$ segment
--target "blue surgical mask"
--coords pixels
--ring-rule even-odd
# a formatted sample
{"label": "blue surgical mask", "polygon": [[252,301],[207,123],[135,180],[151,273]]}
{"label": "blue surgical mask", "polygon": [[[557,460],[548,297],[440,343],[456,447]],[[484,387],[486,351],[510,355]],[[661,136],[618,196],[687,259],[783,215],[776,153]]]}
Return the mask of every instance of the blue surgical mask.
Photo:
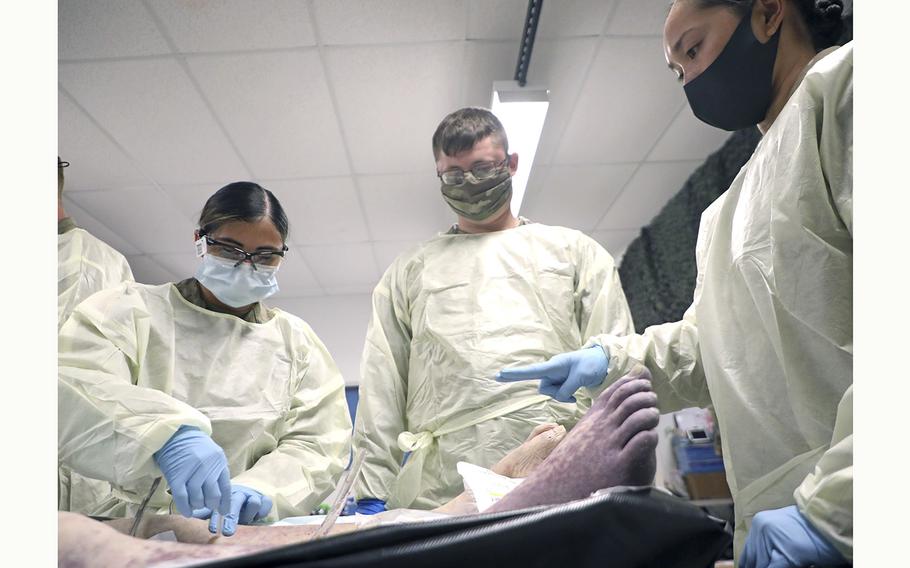
{"label": "blue surgical mask", "polygon": [[242,262],[238,267],[234,261],[219,258],[210,254],[206,254],[199,265],[195,275],[196,279],[226,305],[236,308],[247,306],[263,300],[273,295],[279,291],[277,280],[277,266],[267,266],[257,265],[255,270],[250,262]]}

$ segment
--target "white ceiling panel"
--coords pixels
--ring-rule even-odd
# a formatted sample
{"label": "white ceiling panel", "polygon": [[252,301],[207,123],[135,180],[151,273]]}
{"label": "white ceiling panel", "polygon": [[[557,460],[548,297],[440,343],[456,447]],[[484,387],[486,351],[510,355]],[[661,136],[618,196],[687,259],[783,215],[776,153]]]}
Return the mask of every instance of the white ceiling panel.
{"label": "white ceiling panel", "polygon": [[314,0],[313,6],[322,44],[331,45],[402,43],[463,39],[465,31],[465,11],[463,0]]}
{"label": "white ceiling panel", "polygon": [[721,147],[731,133],[710,126],[695,118],[688,104],[682,108],[673,122],[648,157],[648,161],[691,160],[703,159]]}
{"label": "white ceiling panel", "polygon": [[137,255],[135,256],[127,256],[127,260],[133,273],[135,281],[145,284],[157,285],[182,280],[183,278],[171,273],[152,258],[145,255]]}
{"label": "white ceiling panel", "polygon": [[208,109],[177,62],[171,59],[63,64],[59,65],[59,79],[64,88],[86,109],[157,182],[164,184],[182,184],[201,183],[226,178],[243,179],[250,177],[214,120]]}
{"label": "white ceiling panel", "polygon": [[[585,79],[585,75],[595,51],[597,40],[592,38],[536,42],[528,75],[528,84],[543,84],[549,89],[550,105],[534,163],[545,164],[550,162],[558,147],[558,142],[569,121]],[[514,56],[517,58],[517,47]]]}
{"label": "white ceiling panel", "polygon": [[127,255],[133,255],[140,254],[140,250],[87,212],[70,198],[70,194],[65,191],[63,196],[64,208],[68,216],[72,218],[78,226],[86,230],[109,245],[122,254]]}
{"label": "white ceiling panel", "polygon": [[62,159],[70,162],[71,166],[65,169],[65,186],[67,191],[93,190],[144,185],[148,185],[151,181],[137,170],[119,148],[93,124],[85,114],[64,94],[58,97],[58,152]]}
{"label": "white ceiling panel", "polygon": [[328,294],[351,293],[355,290],[361,291],[372,288],[378,280],[379,274],[370,243],[346,244],[327,246],[302,247],[298,249],[307,261],[315,276]]}
{"label": "white ceiling panel", "polygon": [[282,181],[261,181],[261,185],[273,192],[282,204],[289,219],[290,227],[290,239],[294,244],[303,246],[342,243],[363,242],[370,239],[361,212],[353,179],[348,177]]}
{"label": "white ceiling panel", "polygon": [[549,166],[543,192],[538,193],[526,209],[526,215],[536,221],[548,224],[564,226],[585,231],[593,229],[634,172],[635,166],[631,164],[615,165],[573,166]]}
{"label": "white ceiling panel", "polygon": [[181,52],[203,52],[298,47],[315,45],[313,30],[305,2],[298,0],[213,0],[197,1],[175,0],[149,0],[149,4],[159,17],[173,41]]}
{"label": "white ceiling panel", "polygon": [[262,53],[241,55],[187,57],[187,63],[255,177],[288,178],[339,175],[350,173],[344,146],[317,52],[311,50],[303,52]]}
{"label": "white ceiling panel", "polygon": [[221,183],[173,186],[169,184],[161,187],[171,198],[174,206],[187,218],[191,220],[195,223],[198,219],[207,200],[219,189],[228,183],[240,180],[227,180]]}
{"label": "white ceiling panel", "polygon": [[285,298],[318,295],[324,294],[324,290],[312,271],[300,250],[296,247],[291,247],[286,254],[286,260],[282,262],[278,274],[278,281],[280,290],[275,298]]}
{"label": "white ceiling panel", "polygon": [[163,253],[182,252],[192,245],[194,225],[162,192],[153,188],[117,191],[79,192],[69,197],[99,221],[145,253]]}
{"label": "white ceiling panel", "polygon": [[618,259],[622,256],[630,243],[639,235],[640,230],[621,230],[617,231],[595,231],[590,233],[590,236],[604,247],[614,258],[618,263]]}
{"label": "white ceiling panel", "polygon": [[200,260],[196,257],[192,242],[191,236],[186,239],[186,252],[178,253],[149,255],[149,257],[174,276],[174,281],[180,281],[194,276],[197,270]]}
{"label": "white ceiling panel", "polygon": [[139,56],[171,53],[170,49],[150,16],[141,2],[116,0],[62,0],[57,3],[58,13],[58,59],[74,59]]}
{"label": "white ceiling panel", "polygon": [[460,106],[464,78],[456,71],[462,68],[463,42],[424,45],[419,50],[411,46],[360,48],[329,48],[325,53],[329,73],[338,101],[338,108],[356,173],[364,174],[387,173],[413,173],[423,170],[426,158],[432,155],[431,136],[444,116]]}
{"label": "white ceiling panel", "polygon": [[490,108],[492,100],[492,85],[494,81],[509,81],[513,79],[518,50],[515,44],[506,42],[472,41],[466,43],[462,76],[472,78],[463,82],[464,93],[462,105],[467,106],[478,106],[486,108]]}
{"label": "white ceiling panel", "polygon": [[606,35],[647,35],[662,36],[664,23],[671,4],[670,0],[619,0],[614,13],[611,17],[606,30]]}
{"label": "white ceiling panel", "polygon": [[396,258],[405,252],[413,250],[422,242],[430,239],[433,235],[429,235],[424,239],[417,241],[379,242],[374,242],[373,247],[376,259],[381,273],[384,273]]}
{"label": "white ceiling panel", "polygon": [[642,165],[629,182],[618,199],[614,203],[596,229],[613,231],[623,229],[638,229],[649,224],[655,215],[659,212],[669,199],[677,193],[694,170],[701,164],[698,160],[690,162],[648,163]]}
{"label": "white ceiling panel", "polygon": [[[561,0],[557,2],[545,2],[539,22],[537,38],[559,38],[583,36],[597,36],[602,30],[612,2],[603,0]],[[528,0],[470,0],[469,7],[468,39],[509,39],[519,41],[522,35],[528,7]],[[518,44],[515,44],[516,60]]]}
{"label": "white ceiling panel", "polygon": [[592,163],[641,161],[656,143],[683,104],[684,95],[667,71],[662,57],[659,38],[605,38],[602,43],[571,119],[563,135],[556,159],[557,163]]}
{"label": "white ceiling panel", "polygon": [[361,194],[374,239],[382,241],[399,241],[427,239],[441,231],[447,230],[455,220],[455,215],[446,204],[439,189],[439,182],[428,153],[425,156],[427,164],[427,173],[360,177]]}

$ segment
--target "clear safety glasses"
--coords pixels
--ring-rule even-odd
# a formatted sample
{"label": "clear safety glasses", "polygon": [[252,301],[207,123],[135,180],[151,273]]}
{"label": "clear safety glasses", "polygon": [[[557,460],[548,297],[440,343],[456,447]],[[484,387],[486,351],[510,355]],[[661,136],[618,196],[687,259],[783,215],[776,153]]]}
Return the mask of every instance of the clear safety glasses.
{"label": "clear safety glasses", "polygon": [[222,242],[212,238],[204,234],[200,241],[204,239],[205,248],[201,248],[201,243],[197,240],[197,254],[204,254],[208,253],[223,259],[236,262],[235,267],[246,261],[250,261],[255,271],[257,265],[272,267],[278,266],[282,261],[288,248],[285,244],[281,250],[258,250],[254,252],[249,252],[227,243]]}

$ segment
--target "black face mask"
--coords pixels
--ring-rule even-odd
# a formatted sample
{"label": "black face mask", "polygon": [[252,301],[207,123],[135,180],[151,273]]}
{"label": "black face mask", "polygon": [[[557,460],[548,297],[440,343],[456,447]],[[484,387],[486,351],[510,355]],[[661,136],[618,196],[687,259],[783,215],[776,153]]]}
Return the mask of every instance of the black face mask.
{"label": "black face mask", "polygon": [[683,87],[694,115],[705,123],[724,130],[731,131],[758,124],[764,119],[771,104],[773,71],[776,58],[780,27],[764,45],[758,41],[751,28],[751,10],[742,20],[715,61],[696,78]]}

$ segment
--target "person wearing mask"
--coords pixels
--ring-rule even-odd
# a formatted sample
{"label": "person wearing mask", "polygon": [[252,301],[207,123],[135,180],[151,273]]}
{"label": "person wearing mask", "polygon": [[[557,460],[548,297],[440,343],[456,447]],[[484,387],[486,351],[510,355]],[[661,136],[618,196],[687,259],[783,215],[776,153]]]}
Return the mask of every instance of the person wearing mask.
{"label": "person wearing mask", "polygon": [[202,211],[195,236],[196,252],[201,258],[195,278],[154,286],[129,282],[97,294],[78,305],[60,331],[58,361],[58,459],[76,472],[112,482],[113,494],[92,513],[109,516],[132,516],[158,476],[165,480],[150,497],[150,510],[175,510],[183,515],[210,519],[210,531],[216,533],[223,517],[223,534],[232,535],[238,523],[308,514],[332,490],[349,458],[351,425],[341,374],[325,346],[304,321],[281,310],[268,307],[261,302],[278,291],[277,274],[287,249],[288,221],[280,202],[271,192],[250,181],[227,184],[208,199]]}
{"label": "person wearing mask", "polygon": [[500,121],[487,109],[465,107],[446,116],[433,135],[432,146],[443,199],[456,212],[457,225],[396,258],[372,293],[372,313],[362,358],[360,393],[353,445],[367,455],[354,489],[361,514],[402,507],[431,509],[458,495],[464,487],[455,465],[462,460],[488,468],[525,439],[536,426],[550,421],[571,428],[591,405],[587,396],[558,402],[537,393],[532,385],[497,383],[494,373],[504,365],[525,363],[581,346],[588,336],[606,333],[621,336],[635,330],[613,258],[596,242],[577,230],[539,224],[514,216],[511,210],[511,179],[518,167],[518,154],[509,154],[507,136]]}
{"label": "person wearing mask", "polygon": [[[501,371],[502,380],[542,378],[561,384],[563,394],[584,386],[596,392],[613,382],[637,361],[649,367],[663,412],[690,406],[714,405],[722,438],[724,459],[736,513],[735,550],[739,567],[837,565],[853,560],[852,302],[852,44],[834,46],[843,31],[843,2],[827,0],[676,0],[663,27],[666,60],[680,80],[695,115],[706,123],[731,131],[756,124],[764,136],[728,190],[702,213],[696,256],[698,270],[693,303],[681,321],[648,327],[643,334],[621,337],[605,333],[589,341],[604,348],[607,372],[551,362]],[[573,361],[583,361],[577,352],[561,355]]]}
{"label": "person wearing mask", "polygon": [[[58,299],[58,331],[78,303],[94,293],[121,283],[134,280],[129,264],[123,255],[84,229],[77,227],[75,221],[65,212],[62,196],[65,178],[63,169],[71,165],[58,157]],[[111,488],[108,482],[88,478],[72,472],[61,465],[58,469],[58,510],[85,513],[91,511],[96,505],[110,494]]]}

